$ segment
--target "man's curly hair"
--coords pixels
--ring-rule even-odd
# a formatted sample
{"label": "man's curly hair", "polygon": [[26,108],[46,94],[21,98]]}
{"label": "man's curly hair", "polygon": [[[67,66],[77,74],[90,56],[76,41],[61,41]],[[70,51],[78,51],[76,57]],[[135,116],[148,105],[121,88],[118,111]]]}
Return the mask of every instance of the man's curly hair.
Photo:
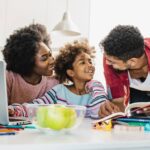
{"label": "man's curly hair", "polygon": [[107,55],[114,56],[126,62],[128,60],[134,57],[137,58],[141,57],[143,55],[144,51],[144,41],[143,37],[140,32],[138,28],[133,26],[127,25],[119,25],[112,29],[108,35],[100,44],[103,48]]}
{"label": "man's curly hair", "polygon": [[8,70],[12,71],[21,75],[30,75],[32,72],[35,65],[35,57],[40,47],[39,43],[42,42],[44,42],[48,47],[50,39],[47,33],[46,29],[44,25],[36,24],[32,24],[30,25],[15,31],[14,32],[7,40],[3,50],[2,53],[3,51],[4,60],[5,60],[7,65],[6,66],[7,70]]}
{"label": "man's curly hair", "polygon": [[72,69],[74,67],[72,66],[77,56],[83,52],[88,54],[92,57],[94,57],[95,50],[94,47],[90,47],[88,43],[88,41],[74,41],[73,43],[69,43],[64,46],[65,47],[60,48],[59,54],[56,56],[55,63],[55,69],[54,69],[56,74],[56,78],[61,82],[59,83],[67,82],[68,80],[72,81],[72,79],[67,75],[67,71],[68,69]]}

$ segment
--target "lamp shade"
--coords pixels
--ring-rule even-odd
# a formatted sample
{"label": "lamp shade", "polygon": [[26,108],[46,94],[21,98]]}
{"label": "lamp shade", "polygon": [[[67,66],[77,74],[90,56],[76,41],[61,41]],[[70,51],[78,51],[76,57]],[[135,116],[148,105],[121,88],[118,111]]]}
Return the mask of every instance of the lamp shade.
{"label": "lamp shade", "polygon": [[68,35],[80,35],[81,34],[78,28],[74,23],[72,20],[70,15],[69,12],[64,12],[63,18],[62,18],[61,22],[60,22],[54,27],[53,31],[59,31],[63,32]]}

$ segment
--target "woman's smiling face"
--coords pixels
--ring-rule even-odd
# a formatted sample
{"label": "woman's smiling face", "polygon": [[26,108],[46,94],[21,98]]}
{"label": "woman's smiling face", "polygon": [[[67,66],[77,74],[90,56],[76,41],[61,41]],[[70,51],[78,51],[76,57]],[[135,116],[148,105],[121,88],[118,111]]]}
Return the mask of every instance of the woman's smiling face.
{"label": "woman's smiling face", "polygon": [[40,44],[40,48],[38,52],[35,57],[35,66],[33,70],[34,70],[34,73],[41,75],[47,76],[51,76],[53,74],[54,66],[54,59],[52,55],[51,51],[42,41]]}

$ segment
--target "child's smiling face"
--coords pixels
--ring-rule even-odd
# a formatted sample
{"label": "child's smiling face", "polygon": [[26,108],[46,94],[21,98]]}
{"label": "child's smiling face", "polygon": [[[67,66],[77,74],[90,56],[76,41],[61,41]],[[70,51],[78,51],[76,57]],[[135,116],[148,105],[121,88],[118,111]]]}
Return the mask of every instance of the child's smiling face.
{"label": "child's smiling face", "polygon": [[72,66],[74,68],[70,70],[72,71],[71,72],[69,76],[71,77],[73,81],[76,80],[83,82],[85,82],[89,81],[93,78],[95,70],[95,68],[92,62],[92,59],[89,54],[83,52],[81,53],[76,57],[74,62]]}

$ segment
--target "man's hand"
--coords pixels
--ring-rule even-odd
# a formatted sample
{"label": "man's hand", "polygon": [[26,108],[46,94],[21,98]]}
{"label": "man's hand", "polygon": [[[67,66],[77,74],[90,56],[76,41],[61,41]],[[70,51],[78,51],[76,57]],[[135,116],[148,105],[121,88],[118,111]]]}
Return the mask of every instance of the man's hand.
{"label": "man's hand", "polygon": [[119,107],[108,100],[107,100],[103,102],[102,102],[100,106],[99,112],[99,116],[102,118],[107,116],[113,113],[120,112],[121,111]]}

